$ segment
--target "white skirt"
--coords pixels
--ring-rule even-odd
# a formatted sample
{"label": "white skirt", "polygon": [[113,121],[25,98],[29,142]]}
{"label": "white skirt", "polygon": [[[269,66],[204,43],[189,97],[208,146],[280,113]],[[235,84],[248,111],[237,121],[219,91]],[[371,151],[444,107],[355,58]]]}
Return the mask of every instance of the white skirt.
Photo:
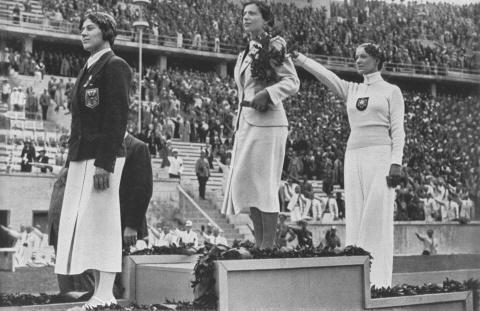
{"label": "white skirt", "polygon": [[287,127],[262,127],[250,125],[241,114],[240,116],[238,128],[235,134],[235,138],[232,156],[230,173],[227,181],[222,209],[222,213],[227,214],[237,214],[241,212],[248,213],[250,207],[255,207],[264,212],[270,213],[279,212],[280,206],[278,191],[280,185],[288,131]]}
{"label": "white skirt", "polygon": [[60,220],[59,229],[55,273],[68,275],[75,274],[80,274],[86,270],[91,269],[108,272],[121,272],[121,263],[122,241],[119,194],[119,187],[125,158],[116,158],[114,173],[110,175],[109,188],[102,191],[94,190],[93,177],[95,172],[94,159],[81,161],[70,162]]}

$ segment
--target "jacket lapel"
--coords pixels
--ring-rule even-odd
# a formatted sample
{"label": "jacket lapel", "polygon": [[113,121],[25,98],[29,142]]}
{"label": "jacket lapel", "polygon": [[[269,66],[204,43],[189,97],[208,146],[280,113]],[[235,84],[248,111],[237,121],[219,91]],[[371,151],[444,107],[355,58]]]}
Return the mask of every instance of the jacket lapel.
{"label": "jacket lapel", "polygon": [[98,61],[93,64],[89,71],[89,76],[83,86],[84,88],[88,85],[90,81],[94,79],[95,77],[110,59],[110,58],[114,56],[114,55],[113,51],[108,51],[110,52],[107,52],[98,59]]}
{"label": "jacket lapel", "polygon": [[[240,69],[240,73],[239,75],[241,76],[248,66],[252,61],[252,59],[248,54],[244,59],[241,65]],[[243,58],[243,53],[242,56]]]}
{"label": "jacket lapel", "polygon": [[70,100],[68,106],[71,111],[77,107],[77,94],[79,87],[80,81],[81,81],[83,76],[86,69],[86,64],[80,71],[76,79],[74,86],[72,90],[72,95]]}

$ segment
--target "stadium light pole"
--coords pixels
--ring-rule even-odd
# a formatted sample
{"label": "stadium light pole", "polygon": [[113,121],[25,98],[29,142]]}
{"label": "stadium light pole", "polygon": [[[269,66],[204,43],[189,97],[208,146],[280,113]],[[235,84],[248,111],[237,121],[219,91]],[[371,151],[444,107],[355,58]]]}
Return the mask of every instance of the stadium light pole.
{"label": "stadium light pole", "polygon": [[143,9],[146,5],[150,4],[150,0],[133,0],[133,4],[139,6],[139,19],[133,23],[134,28],[139,29],[139,36],[138,40],[139,44],[139,57],[138,74],[139,78],[138,83],[138,130],[140,133],[142,129],[141,125],[142,111],[142,107],[143,107],[141,98],[142,84],[142,55],[143,33],[143,29],[150,27],[147,21],[143,19]]}

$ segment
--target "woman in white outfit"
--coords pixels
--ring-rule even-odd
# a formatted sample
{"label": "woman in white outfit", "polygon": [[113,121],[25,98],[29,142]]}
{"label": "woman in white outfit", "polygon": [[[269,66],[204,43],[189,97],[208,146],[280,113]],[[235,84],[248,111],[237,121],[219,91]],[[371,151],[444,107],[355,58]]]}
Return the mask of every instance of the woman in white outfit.
{"label": "woman in white outfit", "polygon": [[[249,49],[240,53],[234,71],[235,80],[237,85],[240,106],[238,112],[235,133],[235,138],[232,155],[230,176],[227,183],[222,211],[226,214],[236,214],[242,212],[249,212],[253,223],[256,246],[260,248],[272,248],[275,240],[275,231],[279,209],[278,191],[280,184],[288,130],[288,123],[282,101],[298,91],[300,83],[294,66],[290,58],[286,58],[279,64],[271,65],[276,75],[276,82],[268,84],[264,81],[259,81],[252,76],[252,61],[256,43],[253,39],[249,44]],[[250,38],[254,39],[263,34],[268,28],[273,26],[274,20],[269,7],[261,1],[252,1],[245,4],[243,8],[243,25]],[[286,43],[281,37],[275,37],[270,41],[270,45],[280,45],[285,49]]]}
{"label": "woman in white outfit", "polygon": [[405,138],[404,125],[404,102],[402,94],[398,87],[384,81],[380,73],[383,61],[382,54],[378,46],[367,42],[357,48],[355,57],[357,70],[364,78],[363,84],[345,81],[320,64],[297,52],[291,53],[295,64],[307,70],[330,89],[345,100],[351,132],[347,145],[345,164],[346,245],[357,245],[372,253],[373,259],[370,276],[371,283],[378,287],[391,285],[393,258],[393,233],[394,187],[399,184],[401,177],[401,168]]}

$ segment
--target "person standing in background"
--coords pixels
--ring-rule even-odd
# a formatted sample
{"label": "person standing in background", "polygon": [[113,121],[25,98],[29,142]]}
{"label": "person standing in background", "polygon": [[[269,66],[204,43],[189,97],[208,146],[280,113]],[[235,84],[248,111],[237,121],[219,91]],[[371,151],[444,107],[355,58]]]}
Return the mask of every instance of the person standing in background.
{"label": "person standing in background", "polygon": [[46,121],[47,119],[47,114],[48,110],[51,100],[50,96],[47,91],[47,89],[44,89],[44,92],[41,94],[39,102],[41,107],[42,113],[42,120]]}
{"label": "person standing in background", "polygon": [[183,170],[183,160],[178,156],[178,152],[177,148],[172,150],[173,155],[168,157],[168,158],[170,165],[168,170],[170,178],[181,179],[181,177]]}
{"label": "person standing in background", "polygon": [[206,153],[203,149],[200,153],[200,157],[197,161],[195,166],[195,170],[198,182],[199,182],[199,198],[205,200],[205,196],[206,186],[208,180],[210,176],[210,169],[209,164],[205,156],[206,156]]}

